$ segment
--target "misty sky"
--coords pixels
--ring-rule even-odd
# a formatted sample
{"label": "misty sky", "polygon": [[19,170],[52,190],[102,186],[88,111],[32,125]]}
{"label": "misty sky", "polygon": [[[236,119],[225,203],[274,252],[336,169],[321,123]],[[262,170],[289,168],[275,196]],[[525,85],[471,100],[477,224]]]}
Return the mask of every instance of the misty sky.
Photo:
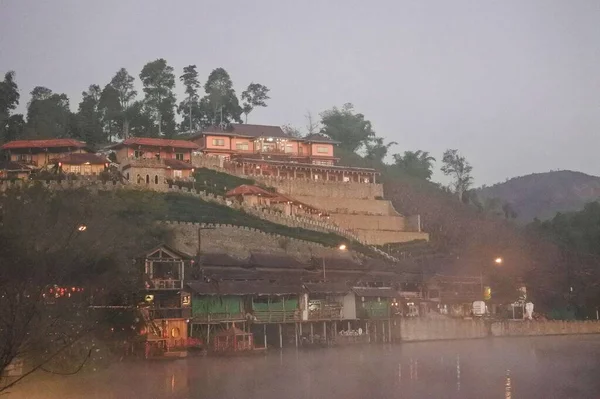
{"label": "misty sky", "polygon": [[[22,96],[20,110],[24,111],[31,89],[38,84],[68,95],[75,111],[82,92],[91,84],[105,85],[121,66],[137,78],[145,62],[164,57],[180,76],[183,66],[197,64],[202,84],[212,69],[223,66],[231,75],[238,94],[253,80],[271,88],[269,107],[250,113],[249,123],[305,126],[304,116],[309,109],[315,115],[328,108],[350,102],[371,121],[377,134],[399,143],[394,152],[423,149],[439,159],[446,148],[457,148],[472,162],[476,184],[491,184],[513,176],[559,169],[573,169],[600,176],[600,0],[489,0],[291,1],[105,0],[0,0],[0,73],[15,69]],[[179,102],[183,91],[178,81]],[[442,180],[437,171],[434,180]]]}

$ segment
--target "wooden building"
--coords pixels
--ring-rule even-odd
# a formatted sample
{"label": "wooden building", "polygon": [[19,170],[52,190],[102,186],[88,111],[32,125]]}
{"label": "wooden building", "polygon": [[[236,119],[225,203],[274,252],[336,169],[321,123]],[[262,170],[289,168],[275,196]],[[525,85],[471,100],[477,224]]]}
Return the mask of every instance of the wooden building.
{"label": "wooden building", "polygon": [[0,149],[5,155],[5,159],[23,164],[31,165],[37,167],[42,167],[48,164],[52,164],[58,159],[73,154],[80,154],[93,153],[86,143],[73,139],[64,139],[33,140],[21,140],[11,141],[1,146]]}
{"label": "wooden building", "polygon": [[102,156],[90,153],[71,153],[55,160],[55,165],[58,171],[67,174],[71,174],[87,176],[96,176],[107,170],[111,162],[106,158]]}

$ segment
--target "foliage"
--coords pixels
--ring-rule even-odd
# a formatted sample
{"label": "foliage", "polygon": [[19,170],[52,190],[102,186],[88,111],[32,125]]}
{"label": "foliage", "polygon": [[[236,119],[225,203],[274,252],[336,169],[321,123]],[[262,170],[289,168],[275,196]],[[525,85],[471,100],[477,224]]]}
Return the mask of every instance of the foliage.
{"label": "foliage", "polygon": [[8,141],[12,139],[11,136],[18,132],[15,129],[15,120],[10,121],[12,111],[14,111],[19,103],[20,93],[19,95],[18,87],[15,81],[15,74],[12,70],[5,74],[3,81],[0,81],[0,140],[4,140]]}
{"label": "foliage", "polygon": [[286,124],[281,127],[284,133],[292,137],[300,138],[303,136],[301,131],[297,128],[289,124]]}
{"label": "foliage", "polygon": [[241,123],[242,108],[240,107],[238,99],[233,88],[232,80],[226,70],[222,68],[217,68],[211,72],[204,86],[206,95],[202,100],[200,106],[206,114],[208,119],[212,125],[225,125],[234,122]]}
{"label": "foliage", "polygon": [[442,159],[443,165],[441,169],[444,174],[453,178],[453,182],[452,184],[454,192],[458,195],[460,201],[462,201],[464,192],[468,190],[474,180],[471,175],[472,167],[465,157],[460,155],[456,149],[450,149],[445,151]]}
{"label": "foliage", "polygon": [[241,185],[256,185],[255,181],[251,179],[242,178],[210,169],[206,168],[197,168],[194,173],[194,177],[196,182],[194,186],[201,191],[205,191],[219,195],[223,195],[230,190]]}
{"label": "foliage", "polygon": [[[28,372],[47,364],[51,359],[86,335],[106,326],[109,321],[91,313],[87,306],[92,295],[95,302],[119,304],[132,293],[132,287],[138,286],[138,271],[132,268],[130,259],[144,249],[155,245],[164,238],[163,230],[152,224],[157,217],[154,201],[129,201],[118,193],[103,193],[100,197],[87,190],[50,191],[38,185],[12,189],[0,198],[1,219],[0,228],[0,295],[2,302],[0,309],[0,373],[17,357],[26,357],[32,365]],[[63,301],[48,297],[49,289],[56,285],[65,287],[82,287],[86,293]]]}
{"label": "foliage", "polygon": [[410,176],[426,180],[431,178],[433,171],[433,162],[436,162],[435,158],[429,155],[429,152],[419,150],[415,151],[405,151],[403,155],[399,154],[393,154],[394,163],[393,166],[400,169]]}
{"label": "foliage", "polygon": [[123,132],[122,128],[123,122],[123,114],[119,99],[119,92],[111,84],[107,84],[102,91],[98,105],[98,109],[102,115],[102,121],[103,129],[109,141],[115,137],[121,137]]}
{"label": "foliage", "polygon": [[174,107],[175,103],[175,97],[173,90],[175,87],[175,76],[173,72],[173,68],[169,66],[165,60],[161,58],[146,64],[139,75],[144,87],[143,89],[146,96],[145,101],[147,106],[153,111],[158,128],[158,132],[159,136],[163,134],[163,129],[165,135],[169,137],[175,135]]}
{"label": "foliage", "polygon": [[87,91],[82,92],[82,100],[79,104],[79,109],[76,118],[76,125],[75,130],[72,135],[90,144],[94,144],[106,141],[105,138],[102,123],[102,117],[99,106],[101,95],[101,90],[99,85],[90,85]]}
{"label": "foliage", "polygon": [[121,118],[123,122],[122,134],[125,139],[129,137],[129,116],[128,111],[138,92],[134,88],[134,77],[130,75],[125,68],[120,68],[110,82],[110,86],[115,89],[119,105],[119,111],[121,114]]}
{"label": "foliage", "polygon": [[376,137],[369,141],[365,145],[366,149],[366,153],[365,158],[378,161],[383,162],[388,153],[389,149],[393,146],[399,144],[394,141],[384,144],[384,139],[380,137]]}
{"label": "foliage", "polygon": [[34,88],[31,94],[31,99],[28,105],[27,116],[27,135],[33,138],[45,138],[66,137],[70,136],[69,126],[71,117],[71,112],[69,108],[69,101],[67,95],[53,93],[50,89],[39,86]]}
{"label": "foliage", "polygon": [[323,126],[321,132],[327,135],[332,139],[340,142],[340,147],[350,151],[355,151],[372,140],[375,134],[372,128],[370,121],[366,120],[363,114],[354,112],[354,106],[349,103],[345,103],[341,109],[334,107],[321,113],[321,122]]}
{"label": "foliage", "polygon": [[251,112],[257,107],[267,107],[266,100],[271,99],[268,95],[269,89],[262,84],[251,82],[245,91],[243,91],[241,97],[244,102],[242,107],[244,115],[246,116],[245,121],[247,124],[248,114]]}
{"label": "foliage", "polygon": [[189,65],[183,68],[183,73],[180,77],[180,81],[185,85],[185,92],[188,96],[187,99],[181,102],[178,109],[178,113],[184,117],[184,120],[181,125],[181,130],[185,131],[186,121],[188,121],[187,127],[190,132],[201,128],[201,117],[199,113],[198,100],[198,88],[200,87],[200,83],[198,79],[198,73],[196,70],[196,65]]}

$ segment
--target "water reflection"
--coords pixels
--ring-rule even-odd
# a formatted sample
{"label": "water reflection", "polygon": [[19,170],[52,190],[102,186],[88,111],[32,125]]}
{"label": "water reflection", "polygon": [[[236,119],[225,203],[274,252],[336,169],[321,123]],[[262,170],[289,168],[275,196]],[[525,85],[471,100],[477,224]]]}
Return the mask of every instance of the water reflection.
{"label": "water reflection", "polygon": [[545,398],[592,397],[600,390],[600,381],[596,376],[600,370],[600,338],[559,337],[561,338],[505,339],[446,342],[417,343],[388,346],[377,345],[336,348],[323,351],[305,351],[285,350],[281,353],[234,358],[192,358],[170,362],[118,364],[102,372],[63,378],[54,378],[41,384],[29,384],[13,394],[10,398],[58,398],[65,399],[85,397],[110,398],[205,398],[296,399],[341,398],[348,399],[369,398],[491,398],[496,397]]}

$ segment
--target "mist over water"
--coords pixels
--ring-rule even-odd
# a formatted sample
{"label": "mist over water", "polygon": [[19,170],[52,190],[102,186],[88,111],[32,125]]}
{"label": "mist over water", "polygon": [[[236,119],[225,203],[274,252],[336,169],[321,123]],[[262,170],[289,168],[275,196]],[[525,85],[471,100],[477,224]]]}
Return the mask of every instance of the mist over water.
{"label": "mist over water", "polygon": [[299,399],[338,398],[350,399],[373,398],[600,398],[600,336],[572,336],[407,343],[388,346],[374,345],[335,348],[324,350],[271,350],[268,355],[220,358],[214,357],[192,357],[179,361],[127,362],[116,364],[109,369],[90,374],[67,377],[54,377],[44,382],[28,382],[8,397],[14,398],[155,398],[268,399],[295,398]]}

